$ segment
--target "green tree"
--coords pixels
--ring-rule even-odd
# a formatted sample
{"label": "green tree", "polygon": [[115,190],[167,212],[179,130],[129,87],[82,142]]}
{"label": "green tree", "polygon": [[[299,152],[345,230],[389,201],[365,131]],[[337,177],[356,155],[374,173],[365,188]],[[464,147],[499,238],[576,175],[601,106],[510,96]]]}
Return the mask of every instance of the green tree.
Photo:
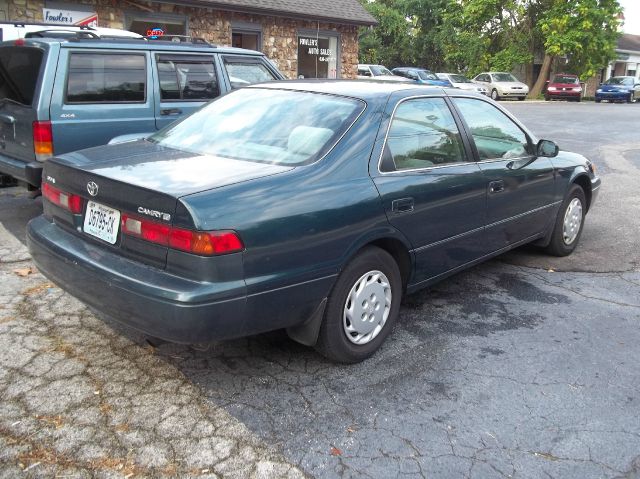
{"label": "green tree", "polygon": [[545,82],[549,77],[551,66],[556,57],[565,57],[568,61],[568,68],[582,78],[592,77],[611,60],[615,58],[615,48],[618,35],[618,18],[621,8],[617,0],[554,0],[540,21],[538,27],[544,39],[544,58],[541,71],[530,95],[535,98],[540,94]]}

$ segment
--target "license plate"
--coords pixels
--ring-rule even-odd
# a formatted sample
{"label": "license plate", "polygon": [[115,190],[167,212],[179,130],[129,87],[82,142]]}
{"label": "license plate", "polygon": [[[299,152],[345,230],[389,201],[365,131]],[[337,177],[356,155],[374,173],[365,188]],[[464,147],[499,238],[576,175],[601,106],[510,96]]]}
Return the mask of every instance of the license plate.
{"label": "license plate", "polygon": [[120,211],[89,200],[86,210],[83,229],[85,233],[96,237],[111,244],[115,243],[117,238],[120,221]]}

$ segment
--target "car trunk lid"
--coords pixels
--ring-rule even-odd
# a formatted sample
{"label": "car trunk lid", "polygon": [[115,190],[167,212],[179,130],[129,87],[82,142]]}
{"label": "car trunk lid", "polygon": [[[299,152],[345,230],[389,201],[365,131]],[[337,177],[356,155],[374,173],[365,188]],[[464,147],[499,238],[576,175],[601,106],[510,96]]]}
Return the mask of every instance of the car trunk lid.
{"label": "car trunk lid", "polygon": [[82,214],[74,215],[45,203],[45,213],[71,232],[111,249],[120,251],[122,255],[159,267],[165,267],[168,247],[123,234],[119,225],[113,235],[101,238],[92,233],[87,217],[96,209],[116,217],[121,223],[123,216],[152,222],[161,226],[197,229],[192,214],[178,202],[182,196],[288,171],[291,167],[262,164],[226,158],[204,156],[159,146],[146,140],[87,149],[67,154],[47,162],[43,174],[43,181],[65,192],[82,197],[84,205]]}

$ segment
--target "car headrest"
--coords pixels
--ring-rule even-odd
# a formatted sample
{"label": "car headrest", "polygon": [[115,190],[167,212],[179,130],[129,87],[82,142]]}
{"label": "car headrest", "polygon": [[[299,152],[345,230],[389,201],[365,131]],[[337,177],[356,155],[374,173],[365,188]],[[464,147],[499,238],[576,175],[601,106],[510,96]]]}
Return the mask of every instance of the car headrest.
{"label": "car headrest", "polygon": [[289,135],[287,148],[289,153],[309,156],[318,152],[321,148],[331,137],[334,133],[331,129],[306,126],[296,126]]}

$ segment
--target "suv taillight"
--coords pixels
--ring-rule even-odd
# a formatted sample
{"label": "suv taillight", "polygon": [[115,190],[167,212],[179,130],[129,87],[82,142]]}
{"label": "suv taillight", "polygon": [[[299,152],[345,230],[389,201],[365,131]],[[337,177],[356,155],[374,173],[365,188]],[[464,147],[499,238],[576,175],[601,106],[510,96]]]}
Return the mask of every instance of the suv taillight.
{"label": "suv taillight", "polygon": [[33,141],[36,160],[40,161],[44,161],[48,158],[53,155],[53,148],[52,127],[50,121],[34,121],[32,125],[33,129]]}

